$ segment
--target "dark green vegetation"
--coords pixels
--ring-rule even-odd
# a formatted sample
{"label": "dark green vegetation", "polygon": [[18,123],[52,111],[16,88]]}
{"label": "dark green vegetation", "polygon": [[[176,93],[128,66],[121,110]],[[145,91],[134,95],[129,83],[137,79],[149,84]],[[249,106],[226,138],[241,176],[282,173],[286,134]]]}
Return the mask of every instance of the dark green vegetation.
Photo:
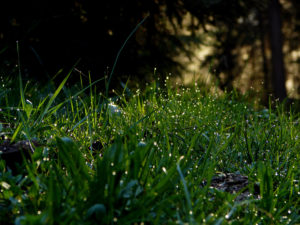
{"label": "dark green vegetation", "polygon": [[[134,94],[126,88],[114,98],[107,99],[92,86],[83,91],[84,87],[80,84],[67,88],[65,84],[67,78],[57,87],[50,82],[45,87],[31,82],[17,83],[5,78],[0,79],[0,117],[1,147],[7,139],[14,143],[20,140],[32,140],[34,152],[28,159],[24,158],[22,166],[12,171],[6,168],[4,159],[0,161],[0,224],[7,224],[192,224],[293,224],[300,223],[300,188],[299,184],[300,172],[300,134],[299,115],[283,112],[281,105],[274,109],[255,109],[234,92],[218,96],[209,95],[205,90],[196,86],[189,88],[177,87],[172,89],[166,81],[166,87],[162,89],[154,83],[141,93],[138,89]],[[211,179],[220,172],[248,175],[250,196],[242,201],[234,201],[240,193],[232,194],[210,187]]]}

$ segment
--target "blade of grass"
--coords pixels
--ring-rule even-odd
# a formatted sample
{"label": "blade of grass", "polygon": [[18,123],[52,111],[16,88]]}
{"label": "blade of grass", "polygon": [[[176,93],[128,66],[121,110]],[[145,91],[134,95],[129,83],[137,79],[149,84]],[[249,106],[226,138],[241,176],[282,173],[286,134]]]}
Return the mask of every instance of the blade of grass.
{"label": "blade of grass", "polygon": [[193,220],[193,215],[191,199],[190,194],[188,190],[187,184],[184,178],[184,176],[181,170],[180,165],[180,159],[176,166],[178,172],[180,177],[181,182],[183,186],[185,196],[187,204],[188,211],[189,215],[190,223],[191,225]]}
{"label": "blade of grass", "polygon": [[41,123],[41,122],[46,114],[48,113],[49,109],[56,98],[64,86],[70,76],[72,72],[74,67],[76,66],[78,62],[76,62],[72,69],[70,71],[64,79],[56,90],[55,92],[49,100],[47,105],[46,106],[44,110],[41,114],[39,118],[35,121],[34,125]]}
{"label": "blade of grass", "polygon": [[120,55],[123,49],[127,43],[128,41],[131,37],[136,31],[145,21],[148,17],[150,15],[148,15],[138,24],[137,25],[128,36],[118,52],[112,68],[108,81],[106,85],[106,97],[108,97],[108,91],[112,76]]}
{"label": "blade of grass", "polygon": [[11,137],[11,142],[15,142],[14,141],[20,131],[22,127],[22,123],[19,123],[19,124],[16,129],[14,133],[13,134],[12,139]]}
{"label": "blade of grass", "polygon": [[[86,90],[90,88],[92,86],[101,81],[105,79],[106,78],[101,78],[97,80],[92,83],[81,90],[74,95],[71,96],[71,97],[64,101],[60,103],[58,108],[56,108],[56,110],[58,109],[66,103],[75,98],[81,94]],[[54,106],[53,108],[54,108],[58,106]],[[51,109],[48,111],[51,111],[52,107]]]}
{"label": "blade of grass", "polygon": [[22,79],[21,72],[20,57],[19,44],[18,40],[16,43],[17,47],[17,51],[18,63],[18,70],[19,82],[20,94],[21,98],[22,108],[25,110],[26,105],[25,100],[25,98],[23,88]]}

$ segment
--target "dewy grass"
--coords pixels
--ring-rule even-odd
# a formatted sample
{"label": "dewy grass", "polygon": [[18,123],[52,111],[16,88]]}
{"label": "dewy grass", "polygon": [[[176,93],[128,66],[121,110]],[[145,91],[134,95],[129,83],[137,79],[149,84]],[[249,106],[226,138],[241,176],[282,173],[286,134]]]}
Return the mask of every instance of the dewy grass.
{"label": "dewy grass", "polygon": [[[91,81],[85,91],[67,88],[64,84],[55,89],[52,85],[39,90],[51,90],[55,97],[47,97],[49,93],[38,92],[33,88],[23,88],[23,97],[17,102],[8,99],[18,99],[19,93],[18,85],[5,79],[0,85],[0,130],[2,139],[0,147],[3,157],[5,141],[14,137],[15,142],[30,138],[38,143],[34,152],[18,171],[12,171],[5,166],[6,160],[0,160],[0,224],[178,224],[300,224],[300,191],[299,182],[300,166],[299,114],[285,113],[282,108],[254,110],[249,103],[238,100],[236,94],[226,94],[222,96],[204,95],[198,87],[172,89],[167,84],[167,90],[160,92],[155,85],[150,86],[142,93],[138,91],[130,97],[121,95],[107,107],[109,101],[99,94]],[[240,193],[231,193],[212,187],[213,177],[221,173],[233,173],[248,176],[249,196],[241,201],[237,200]],[[29,108],[25,105],[31,103]]]}

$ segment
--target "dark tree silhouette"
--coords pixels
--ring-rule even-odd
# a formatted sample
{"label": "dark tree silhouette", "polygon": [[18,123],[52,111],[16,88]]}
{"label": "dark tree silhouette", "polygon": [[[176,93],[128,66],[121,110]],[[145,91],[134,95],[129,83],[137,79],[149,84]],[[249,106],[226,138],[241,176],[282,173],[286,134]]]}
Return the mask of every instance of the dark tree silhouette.
{"label": "dark tree silhouette", "polygon": [[269,13],[270,34],[270,38],[272,55],[272,73],[273,89],[275,98],[277,98],[281,101],[285,99],[287,96],[285,84],[285,70],[283,54],[282,49],[283,42],[282,40],[281,21],[280,4],[278,0],[271,0],[270,4]]}

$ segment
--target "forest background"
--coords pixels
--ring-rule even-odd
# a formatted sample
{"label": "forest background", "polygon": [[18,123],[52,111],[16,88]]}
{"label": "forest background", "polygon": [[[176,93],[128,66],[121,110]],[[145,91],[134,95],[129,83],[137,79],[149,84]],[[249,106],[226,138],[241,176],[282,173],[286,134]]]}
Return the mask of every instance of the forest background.
{"label": "forest background", "polygon": [[120,56],[114,75],[112,85],[120,88],[120,82],[126,83],[128,79],[136,86],[143,86],[148,82],[158,77],[162,80],[170,76],[174,81],[186,84],[196,79],[203,84],[216,84],[221,91],[236,89],[243,93],[248,92],[265,104],[271,96],[281,101],[287,97],[294,100],[300,98],[300,41],[300,2],[295,0],[184,0],[150,0],[102,1],[64,0],[40,1],[36,0],[26,1],[11,0],[4,3],[0,8],[0,75],[16,75],[18,60],[15,41],[19,42],[21,69],[24,79],[33,78],[45,83],[54,77],[58,81],[64,78],[66,71],[55,76],[61,69],[67,71],[80,59],[74,70],[72,81],[78,81],[80,73],[88,83],[88,73],[94,80],[109,74],[116,56],[127,36],[142,19],[148,17],[127,43]]}

